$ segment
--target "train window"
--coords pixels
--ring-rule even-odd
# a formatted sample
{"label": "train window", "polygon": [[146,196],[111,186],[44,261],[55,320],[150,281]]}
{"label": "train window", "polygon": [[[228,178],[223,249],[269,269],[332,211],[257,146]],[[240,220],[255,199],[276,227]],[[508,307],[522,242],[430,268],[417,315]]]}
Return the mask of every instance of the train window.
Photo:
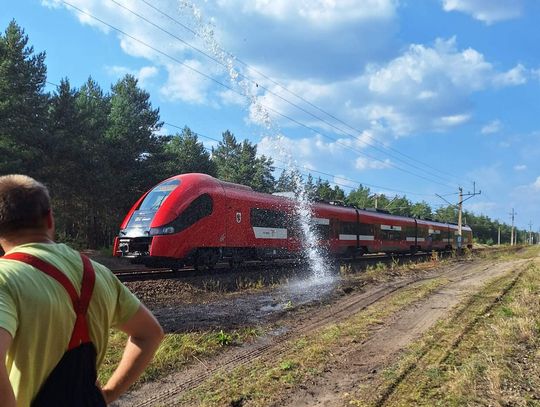
{"label": "train window", "polygon": [[359,234],[362,235],[369,236],[373,236],[374,234],[374,229],[372,224],[359,223]]}
{"label": "train window", "polygon": [[357,223],[355,222],[341,222],[340,225],[340,234],[349,235],[356,235],[357,233]]}
{"label": "train window", "polygon": [[330,220],[331,232],[331,237],[336,238],[339,236],[340,225],[340,221],[337,219],[332,219]]}
{"label": "train window", "polygon": [[404,228],[405,234],[407,237],[411,237],[416,236],[416,228],[411,226],[408,226]]}
{"label": "train window", "polygon": [[211,214],[213,210],[213,202],[211,197],[207,194],[203,194],[197,198],[182,212],[178,218],[173,221],[170,225],[174,227],[175,232],[181,231],[189,227],[194,224],[201,219]]}
{"label": "train window", "polygon": [[149,211],[157,211],[161,205],[174,189],[180,185],[180,180],[176,179],[174,179],[167,181],[163,182],[154,187],[141,203],[138,210]]}
{"label": "train window", "polygon": [[282,228],[287,228],[288,223],[289,224],[286,213],[279,211],[266,209],[252,208],[250,213],[251,217],[251,225],[254,227]]}
{"label": "train window", "polygon": [[402,240],[402,233],[401,231],[393,230],[381,230],[380,233],[380,239],[382,240],[393,241],[397,241]]}
{"label": "train window", "polygon": [[321,224],[317,224],[315,225],[316,233],[318,238],[328,240],[330,237],[330,225]]}
{"label": "train window", "polygon": [[340,222],[340,233],[348,235],[355,235],[357,234],[365,236],[373,236],[374,232],[373,225],[369,224],[352,222]]}

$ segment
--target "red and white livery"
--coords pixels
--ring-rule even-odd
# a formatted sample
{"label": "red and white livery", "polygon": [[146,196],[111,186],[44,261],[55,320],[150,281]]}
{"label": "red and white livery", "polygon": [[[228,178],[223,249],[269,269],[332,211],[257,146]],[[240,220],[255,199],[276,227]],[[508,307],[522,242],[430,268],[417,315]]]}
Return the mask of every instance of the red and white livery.
{"label": "red and white livery", "polygon": [[[175,176],[162,182],[142,196],[131,209],[122,223],[120,232],[114,243],[114,255],[129,257],[134,261],[151,266],[165,266],[177,268],[186,265],[213,267],[218,261],[227,260],[232,264],[251,259],[298,257],[302,250],[301,235],[296,215],[296,203],[292,198],[255,192],[249,187],[222,181],[207,175],[194,173]],[[434,250],[446,250],[458,247],[458,225],[392,215],[383,212],[317,202],[312,205],[312,221],[321,245],[331,255],[347,257],[359,256],[366,253],[399,253]],[[472,247],[472,230],[467,226],[462,226],[462,246]]]}

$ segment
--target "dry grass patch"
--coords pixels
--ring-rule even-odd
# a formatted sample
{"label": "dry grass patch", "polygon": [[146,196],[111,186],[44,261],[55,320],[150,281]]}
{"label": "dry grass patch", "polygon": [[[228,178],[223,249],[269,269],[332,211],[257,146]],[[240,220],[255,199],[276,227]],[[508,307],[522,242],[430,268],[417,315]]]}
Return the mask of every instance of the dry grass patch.
{"label": "dry grass patch", "polygon": [[515,271],[487,285],[483,290],[456,309],[452,316],[440,322],[424,336],[422,340],[413,345],[399,363],[388,369],[380,380],[376,390],[372,387],[369,392],[361,388],[350,403],[358,406],[405,405],[426,406],[464,406],[485,405],[498,406],[511,405],[515,406],[540,405],[540,268],[532,262],[522,270],[521,276]]}

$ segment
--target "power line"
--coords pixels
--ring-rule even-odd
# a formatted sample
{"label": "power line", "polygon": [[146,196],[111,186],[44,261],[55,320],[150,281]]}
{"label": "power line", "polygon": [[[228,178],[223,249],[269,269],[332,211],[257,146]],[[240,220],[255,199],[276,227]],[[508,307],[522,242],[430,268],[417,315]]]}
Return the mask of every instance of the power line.
{"label": "power line", "polygon": [[[353,186],[345,184],[341,184],[335,181],[335,178],[337,178],[355,183],[359,186],[366,186],[392,192],[420,196],[433,196],[433,194],[424,194],[401,190],[368,183],[333,174],[312,169],[309,170],[299,171],[304,174],[307,175],[313,172],[314,173],[332,177],[331,183],[353,189]],[[193,135],[217,142],[221,142],[223,141],[197,132],[192,130]],[[185,127],[165,121],[163,121],[163,124],[170,127],[181,130]],[[58,88],[61,86],[51,81],[46,81],[47,84],[54,86]],[[272,157],[273,161],[288,165],[287,163]],[[283,170],[289,170],[289,169],[273,166],[276,168]],[[205,147],[206,150],[211,151],[211,148]]]}
{"label": "power line", "polygon": [[[303,169],[305,170],[298,169],[299,172],[304,175],[312,175],[312,173],[323,175],[327,177],[331,177],[330,179],[326,178],[326,180],[338,186],[350,189],[354,189],[358,187],[347,184],[344,184],[336,181],[336,178],[354,183],[360,186],[365,186],[395,193],[399,193],[407,195],[426,196],[433,196],[433,194],[425,194],[402,190],[372,184],[329,173],[313,169]],[[221,142],[223,141],[197,132],[192,130],[192,134],[196,135],[196,136],[217,142]],[[186,128],[163,120],[164,125],[181,130]],[[290,168],[286,168],[273,165],[274,168],[284,171],[290,171]],[[48,80],[45,82],[58,88],[61,86]],[[272,160],[287,165],[288,163],[272,157]],[[205,150],[212,152],[211,148],[203,146]],[[441,206],[443,205],[431,204],[429,206]]]}
{"label": "power line", "polygon": [[[360,130],[350,125],[341,119],[321,108],[295,92],[253,67],[223,48],[218,46],[219,50],[250,70],[261,76],[290,94],[296,97],[317,110],[347,127],[355,132],[362,133]],[[331,126],[344,134],[346,134],[379,151],[383,152],[383,150],[343,130],[338,128],[319,117],[309,112],[261,85],[256,83],[261,88],[298,108],[303,111]],[[364,133],[367,138],[380,145],[385,149],[394,151],[403,156],[426,167],[436,171],[442,174],[448,175],[453,179],[455,176],[423,162],[383,143],[368,134]],[[222,65],[225,65],[208,54],[148,20],[137,13],[120,4],[115,0],[110,0],[120,6],[138,16],[159,29],[169,34],[183,43]],[[139,0],[163,16],[197,36],[204,39],[201,34],[161,10],[145,0]],[[394,156],[389,155],[406,164],[423,171],[420,167],[416,166]],[[240,73],[238,74],[254,83],[254,81]],[[441,176],[436,177],[443,179]],[[448,180],[451,178],[444,177]]]}
{"label": "power line", "polygon": [[[112,25],[84,10],[64,0],[62,0],[62,3],[93,19],[137,42],[185,67],[227,89],[245,98],[250,99],[250,97],[242,93],[207,74],[181,61],[177,58],[166,53]],[[330,136],[318,131],[313,128],[290,117],[268,106],[259,103],[258,104],[273,113],[297,124],[317,134],[327,138],[333,141],[338,145],[364,156],[370,158],[383,164],[394,168],[398,170],[428,181],[437,184],[447,187],[453,187],[448,184],[444,184],[424,176],[405,169],[394,164],[387,162],[351,147]]]}
{"label": "power line", "polygon": [[[372,148],[384,154],[388,153],[374,145],[363,140],[355,135],[340,128],[307,110],[295,103],[285,98],[250,78],[238,71],[239,77],[243,78],[274,96],[316,119],[326,124],[341,133],[347,135]],[[226,64],[204,51],[198,48],[143,16],[127,7],[115,0],[109,0],[112,2],[156,28],[191,48],[227,69],[230,69]],[[284,86],[273,80],[267,76],[257,71],[261,75],[273,83],[292,94],[311,106],[337,120],[351,129],[360,133],[360,130],[356,129],[327,112],[308,101],[304,98],[289,90]],[[142,1],[156,11],[180,25],[196,35],[201,36],[196,32],[160,10],[156,7],[143,0]],[[425,170],[413,164],[407,162],[395,156],[391,155],[390,156],[408,165],[421,171]],[[239,60],[235,56],[219,47],[221,52],[225,53],[236,60]],[[251,69],[245,62],[241,61],[243,65]],[[439,178],[445,180],[441,177],[433,174],[429,174]],[[373,139],[370,135],[369,138]]]}
{"label": "power line", "polygon": [[[298,170],[302,173],[306,175],[312,173],[320,174],[325,176],[332,177],[332,183],[352,189],[356,188],[350,185],[344,184],[340,184],[334,180],[336,178],[341,179],[347,181],[353,182],[359,186],[366,186],[383,190],[388,191],[405,194],[411,195],[424,196],[435,196],[432,194],[424,194],[390,188],[372,184],[368,183],[329,173],[312,169],[302,171]],[[200,137],[211,140],[217,142],[223,141],[212,137],[204,135],[200,133],[192,131],[192,133]],[[179,129],[184,129],[181,126],[173,124],[169,122],[163,122],[167,126]],[[272,158],[274,162],[279,162],[283,164],[288,164],[283,161],[278,159]],[[289,170],[289,169],[278,167],[274,167],[283,170]]]}

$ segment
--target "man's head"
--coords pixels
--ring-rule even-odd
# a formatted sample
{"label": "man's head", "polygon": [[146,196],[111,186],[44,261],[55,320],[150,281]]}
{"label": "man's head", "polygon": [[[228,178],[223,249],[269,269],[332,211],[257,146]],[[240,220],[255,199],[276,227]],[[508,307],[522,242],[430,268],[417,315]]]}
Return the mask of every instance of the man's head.
{"label": "man's head", "polygon": [[49,193],[47,189],[44,185],[29,177],[24,175],[8,175],[0,177],[0,237],[4,238],[10,236],[28,232],[46,232],[52,230],[52,223],[50,199]]}

